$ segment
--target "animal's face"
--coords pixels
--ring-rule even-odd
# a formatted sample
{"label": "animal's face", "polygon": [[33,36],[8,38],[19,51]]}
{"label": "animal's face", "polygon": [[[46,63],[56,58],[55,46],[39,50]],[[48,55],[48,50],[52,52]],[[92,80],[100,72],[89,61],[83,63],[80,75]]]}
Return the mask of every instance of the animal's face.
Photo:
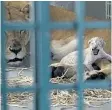
{"label": "animal's face", "polygon": [[92,52],[93,52],[94,55],[98,55],[98,54],[101,48],[102,50],[105,44],[104,40],[102,38],[98,37],[95,37],[93,38],[92,39],[88,41],[89,45],[89,47],[90,47]]}
{"label": "animal's face", "polygon": [[29,35],[27,31],[10,31],[6,32],[6,39],[7,37],[6,44],[6,59],[8,64],[15,66],[17,66],[21,63],[22,63],[23,60],[26,55],[26,47],[25,47],[29,40]]}

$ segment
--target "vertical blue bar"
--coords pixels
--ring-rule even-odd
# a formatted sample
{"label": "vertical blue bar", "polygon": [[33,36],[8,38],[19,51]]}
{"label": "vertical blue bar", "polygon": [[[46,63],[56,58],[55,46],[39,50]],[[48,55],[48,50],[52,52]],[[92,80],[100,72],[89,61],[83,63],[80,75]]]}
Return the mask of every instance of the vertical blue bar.
{"label": "vertical blue bar", "polygon": [[35,17],[36,25],[38,24],[37,28],[36,29],[36,42],[37,40],[36,45],[36,50],[37,48],[36,52],[38,53],[38,56],[35,56],[38,58],[36,62],[37,63],[38,63],[37,69],[38,68],[37,78],[39,86],[39,99],[38,97],[39,101],[39,110],[49,110],[49,106],[50,106],[48,98],[49,89],[49,85],[50,71],[48,67],[50,60],[50,52],[49,48],[50,44],[50,40],[49,25],[50,21],[49,10],[49,2],[35,2],[35,9],[36,7],[35,12],[36,10]]}
{"label": "vertical blue bar", "polygon": [[6,48],[5,47],[6,43],[5,40],[6,42],[5,33],[5,28],[3,24],[5,18],[4,3],[5,2],[1,2],[1,27],[2,25],[1,30],[1,52],[2,50],[1,57],[1,77],[2,85],[1,83],[2,90],[1,88],[2,102],[2,110],[8,110],[7,105],[7,88],[6,90],[7,86],[6,79],[6,74],[5,70],[6,66],[5,53]]}
{"label": "vertical blue bar", "polygon": [[78,95],[79,97],[78,102],[78,106],[79,104],[78,110],[84,110],[83,101],[83,73],[84,69],[83,64],[83,43],[84,45],[83,41],[84,29],[84,19],[85,11],[84,13],[85,9],[85,3],[83,2],[78,1],[76,2],[75,3],[75,8],[76,6],[75,10],[76,8],[77,23],[78,23],[77,26],[77,30],[78,44],[78,63],[77,70],[78,84],[77,82],[78,86]]}
{"label": "vertical blue bar", "polygon": [[[34,86],[39,86],[37,85],[38,81],[37,74],[38,69],[37,66],[38,68],[37,61],[38,63],[37,58],[37,54],[38,56],[37,50],[37,46],[36,45],[37,41],[37,37],[34,36],[38,34],[37,33],[35,29],[36,29],[35,27],[34,30],[30,30],[30,36],[31,34],[30,43],[30,52],[32,53],[30,59],[30,64],[32,64],[34,68],[33,73],[34,78],[33,76],[34,80]],[[30,12],[30,16],[31,22],[36,23],[35,18],[36,20],[36,15],[35,17],[36,11],[36,6],[34,1],[32,2],[31,3]],[[38,110],[38,92],[37,88],[34,92],[34,100],[33,98],[34,102],[34,105],[32,109],[37,110]],[[37,25],[35,26],[37,27]]]}
{"label": "vertical blue bar", "polygon": [[[38,79],[39,79],[38,74],[38,62],[39,64],[38,59],[38,52],[39,54],[38,50],[39,52],[38,47],[38,31],[37,33],[38,29],[37,27],[40,27],[37,25],[38,23],[38,19],[37,19],[39,15],[38,13],[37,15],[38,5],[37,7],[37,2],[34,1],[32,4],[33,7],[31,7],[35,9],[33,9],[34,13],[34,19],[33,19],[35,24],[36,24],[36,27],[34,31],[35,32],[34,35],[34,39],[31,38],[32,41],[33,39],[34,43],[33,45],[35,45],[34,56],[34,58],[32,59],[34,62],[34,68],[35,66],[34,71],[35,75],[34,73],[35,77],[34,79],[35,81],[34,82],[36,87],[39,86],[38,83],[39,82]],[[35,100],[34,98],[35,105],[34,106],[35,110],[39,110],[39,92],[37,89],[35,92]]]}

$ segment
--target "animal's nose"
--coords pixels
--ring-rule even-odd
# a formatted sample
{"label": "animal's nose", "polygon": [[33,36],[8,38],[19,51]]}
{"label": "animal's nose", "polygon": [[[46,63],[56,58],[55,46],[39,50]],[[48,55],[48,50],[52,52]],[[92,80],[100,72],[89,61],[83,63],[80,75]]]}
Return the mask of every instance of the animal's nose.
{"label": "animal's nose", "polygon": [[97,47],[95,47],[91,50],[97,49]]}
{"label": "animal's nose", "polygon": [[9,48],[9,50],[17,55],[21,50],[21,48],[17,49],[13,49]]}

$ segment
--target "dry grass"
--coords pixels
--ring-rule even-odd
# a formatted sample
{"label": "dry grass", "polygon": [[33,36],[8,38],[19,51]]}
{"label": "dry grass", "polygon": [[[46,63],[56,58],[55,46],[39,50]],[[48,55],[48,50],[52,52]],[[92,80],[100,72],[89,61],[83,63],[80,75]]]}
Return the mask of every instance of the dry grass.
{"label": "dry grass", "polygon": [[[51,106],[56,106],[63,105],[67,107],[68,106],[78,106],[77,103],[78,98],[77,91],[75,90],[69,90],[71,91],[63,90],[53,90],[51,91],[50,92]],[[100,105],[101,105],[110,101],[111,101],[111,97],[112,93],[110,90],[96,89],[86,89],[84,92],[84,104],[88,105],[89,106],[96,107],[100,107]],[[29,93],[26,91],[27,92],[18,93],[14,92],[16,93],[9,93],[8,96],[8,103],[12,105],[15,105],[21,107],[26,107],[23,105],[29,102],[30,100],[30,103],[33,99],[34,94],[33,93]],[[33,79],[34,78],[30,77],[23,75],[24,71],[24,70],[28,70],[29,72],[29,68],[24,68],[23,70],[23,68],[18,72],[18,76],[16,78],[8,79],[8,84],[10,87],[27,86],[31,86],[33,83]],[[71,77],[71,79],[65,79],[57,77],[58,78],[51,79],[50,82],[55,83],[59,83],[57,84],[64,83],[75,83],[75,79],[74,81]],[[12,69],[9,69],[11,72],[13,68],[10,68]],[[31,68],[30,69],[31,71]]]}

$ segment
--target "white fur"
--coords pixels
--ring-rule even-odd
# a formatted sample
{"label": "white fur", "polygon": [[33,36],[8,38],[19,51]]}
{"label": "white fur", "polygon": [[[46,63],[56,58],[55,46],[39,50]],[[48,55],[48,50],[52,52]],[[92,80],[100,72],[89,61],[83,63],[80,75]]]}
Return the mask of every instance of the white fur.
{"label": "white fur", "polygon": [[76,39],[71,41],[67,44],[65,45],[63,45],[63,41],[59,42],[54,42],[56,43],[53,42],[51,46],[51,52],[54,54],[53,59],[54,60],[60,60],[65,56],[71,52],[75,51],[77,48],[77,40]]}
{"label": "white fur", "polygon": [[59,40],[52,40],[51,45],[52,48],[59,48],[65,44],[63,40],[61,39]]}
{"label": "white fur", "polygon": [[23,49],[18,53],[16,57],[19,58],[24,58],[26,54],[26,49],[25,48],[21,48]]}
{"label": "white fur", "polygon": [[[88,48],[84,50],[84,59],[83,63],[88,69],[90,71],[94,70],[93,66],[92,68],[92,62],[93,64],[96,60],[104,58],[110,61],[111,61],[112,57],[112,56],[106,53],[103,49],[105,42],[103,41],[104,40],[98,37],[95,37],[91,39],[88,43],[89,43],[89,47]],[[68,68],[72,68],[68,70],[73,71],[71,72],[67,72],[69,73],[65,75],[68,77],[74,76],[72,75],[76,73],[77,66],[78,52],[79,51],[75,51],[70,53],[69,54],[62,58],[59,64],[60,67],[60,65],[65,67],[66,69]],[[98,49],[99,49],[99,51],[98,55],[94,55],[92,49],[96,48],[95,47]]]}
{"label": "white fur", "polygon": [[9,55],[7,52],[6,57],[7,60],[14,59],[16,56],[17,55],[11,52]]}

